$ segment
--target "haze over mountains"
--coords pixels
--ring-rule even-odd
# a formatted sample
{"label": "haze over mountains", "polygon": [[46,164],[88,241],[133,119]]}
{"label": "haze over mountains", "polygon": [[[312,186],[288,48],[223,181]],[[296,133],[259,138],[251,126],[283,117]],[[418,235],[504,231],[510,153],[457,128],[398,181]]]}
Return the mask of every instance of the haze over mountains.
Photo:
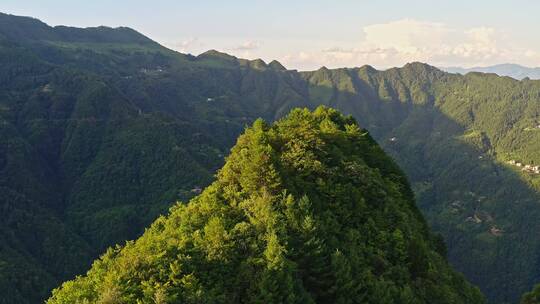
{"label": "haze over mountains", "polygon": [[500,76],[507,76],[519,80],[526,78],[535,79],[540,79],[540,68],[536,68],[526,67],[521,65],[515,64],[500,64],[496,65],[483,67],[461,68],[462,67],[444,67],[440,69],[452,73],[458,73],[463,75],[472,72],[492,73],[496,74]]}
{"label": "haze over mountains", "polygon": [[[0,21],[0,199],[0,288],[6,303],[41,303],[55,287],[90,268],[92,261],[108,247],[139,237],[147,227],[178,200],[187,201],[215,180],[214,174],[245,127],[260,117],[271,123],[298,107],[315,108],[325,105],[354,116],[358,122],[403,169],[416,196],[416,203],[432,230],[444,236],[451,265],[479,287],[492,303],[514,302],[540,280],[540,239],[537,233],[540,229],[540,175],[506,163],[512,160],[528,165],[540,165],[540,81],[528,80],[520,81],[491,74],[471,73],[465,76],[446,73],[424,63],[414,63],[380,72],[369,66],[301,72],[287,70],[278,61],[244,60],[213,50],[195,57],[171,51],[129,28],[92,28],[50,27],[36,19],[0,14]],[[391,259],[378,261],[378,270],[404,270],[390,267]],[[382,198],[393,198],[386,193],[395,186],[373,189]],[[366,172],[384,172],[384,162],[373,166]],[[411,283],[406,271],[397,276],[405,285]],[[389,229],[383,221],[373,229],[383,231]],[[390,254],[386,247],[375,246],[381,255]],[[336,149],[326,152],[339,158],[344,153]],[[438,241],[425,238],[427,246],[435,246]],[[444,246],[438,246],[437,255],[444,256]],[[297,181],[293,174],[286,178]],[[376,183],[378,178],[365,178]]]}

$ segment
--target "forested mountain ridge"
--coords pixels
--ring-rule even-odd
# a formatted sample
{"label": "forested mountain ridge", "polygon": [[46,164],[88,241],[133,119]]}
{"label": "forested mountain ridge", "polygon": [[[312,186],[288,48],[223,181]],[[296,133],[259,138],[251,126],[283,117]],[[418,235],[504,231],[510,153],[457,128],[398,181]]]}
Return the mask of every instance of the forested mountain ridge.
{"label": "forested mountain ridge", "polygon": [[51,43],[55,42],[78,43],[117,43],[136,44],[157,47],[161,47],[157,43],[145,36],[130,28],[125,27],[113,28],[103,26],[91,28],[80,28],[64,26],[59,26],[51,27],[37,19],[26,17],[22,17],[0,13],[0,30],[2,39],[16,41],[23,44],[34,44],[38,42],[47,42]]}
{"label": "forested mountain ridge", "polygon": [[359,129],[355,120],[328,108],[320,107],[312,113],[307,110],[296,110],[270,127],[259,119],[240,136],[214,182],[201,194],[186,204],[181,203],[172,208],[169,215],[160,217],[138,240],[108,251],[85,276],[66,283],[54,292],[49,304],[92,302],[97,303],[344,303],[483,303],[484,299],[479,290],[468,285],[462,276],[452,271],[444,258],[444,244],[438,243],[415,206],[414,197],[404,175],[365,130]]}
{"label": "forested mountain ridge", "polygon": [[223,158],[245,126],[259,117],[271,122],[296,107],[314,108],[321,104],[332,106],[356,118],[405,171],[417,195],[420,208],[435,231],[443,234],[448,244],[449,260],[496,303],[513,302],[540,279],[537,264],[540,247],[538,243],[538,176],[504,163],[510,159],[527,164],[539,164],[540,133],[537,129],[540,83],[482,74],[452,75],[421,63],[409,64],[402,68],[378,71],[368,66],[359,68],[300,72],[286,70],[277,61],[267,64],[260,60],[245,60],[214,51],[195,56],[179,54],[162,47],[128,29],[93,28],[83,30],[70,28],[70,35],[49,32],[65,31],[62,27],[52,27],[28,18],[0,15],[0,30],[0,178],[2,215],[5,220],[0,222],[0,284],[5,303],[39,303],[60,282],[82,273],[106,247],[135,238],[176,200],[186,201],[212,182],[214,173],[223,163]]}

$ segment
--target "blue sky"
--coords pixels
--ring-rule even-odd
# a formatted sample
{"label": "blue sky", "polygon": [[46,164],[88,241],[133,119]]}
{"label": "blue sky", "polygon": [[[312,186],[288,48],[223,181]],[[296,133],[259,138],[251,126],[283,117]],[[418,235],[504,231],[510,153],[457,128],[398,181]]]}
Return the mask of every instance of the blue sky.
{"label": "blue sky", "polygon": [[277,59],[289,67],[303,70],[317,68],[323,65],[330,67],[373,65],[380,68],[399,66],[411,61],[422,61],[439,66],[481,66],[509,62],[540,67],[540,41],[536,33],[540,27],[540,19],[536,16],[540,10],[540,1],[530,0],[427,1],[423,0],[395,1],[346,1],[301,0],[247,1],[159,1],[131,1],[1,0],[0,11],[17,15],[33,16],[51,25],[94,26],[102,25],[131,27],[167,46],[182,52],[197,54],[209,49],[215,49],[250,59],[261,58],[267,61]]}

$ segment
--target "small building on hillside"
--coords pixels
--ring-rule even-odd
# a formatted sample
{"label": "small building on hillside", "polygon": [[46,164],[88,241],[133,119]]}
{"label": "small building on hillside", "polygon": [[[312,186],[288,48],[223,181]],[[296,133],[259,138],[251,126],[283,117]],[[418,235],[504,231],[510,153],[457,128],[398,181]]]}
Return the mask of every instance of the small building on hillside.
{"label": "small building on hillside", "polygon": [[202,192],[202,188],[198,186],[195,186],[192,190],[191,188],[191,193],[198,194],[200,194]]}
{"label": "small building on hillside", "polygon": [[494,236],[498,236],[496,237],[502,236],[502,235],[504,231],[502,229],[495,227],[497,226],[492,226],[489,232]]}

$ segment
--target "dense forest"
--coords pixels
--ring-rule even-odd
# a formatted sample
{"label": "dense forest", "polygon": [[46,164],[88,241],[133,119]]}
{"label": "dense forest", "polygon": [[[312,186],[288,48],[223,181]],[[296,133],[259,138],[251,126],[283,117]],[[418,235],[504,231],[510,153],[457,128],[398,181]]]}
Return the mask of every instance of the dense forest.
{"label": "dense forest", "polygon": [[430,232],[415,204],[413,194],[404,176],[396,165],[364,130],[359,129],[354,119],[340,115],[337,111],[321,107],[314,111],[296,110],[272,126],[259,119],[240,136],[214,182],[188,204],[180,203],[171,208],[169,215],[158,218],[140,239],[110,250],[95,263],[87,275],[66,283],[54,292],[48,303],[202,303],[484,303],[480,290],[467,284],[462,275],[452,271],[444,258],[444,244]]}
{"label": "dense forest", "polygon": [[62,282],[86,271],[94,260],[109,247],[139,237],[149,225],[178,201],[188,201],[216,179],[214,175],[245,126],[261,117],[270,122],[280,118],[297,106],[314,109],[319,105],[330,106],[355,117],[404,171],[416,195],[419,208],[434,231],[443,235],[447,245],[449,262],[483,291],[492,303],[513,303],[540,281],[539,195],[540,175],[522,167],[540,165],[540,81],[511,79],[490,74],[470,73],[464,76],[446,73],[428,65],[415,63],[381,72],[370,67],[302,72],[287,70],[278,62],[248,61],[214,51],[195,56],[177,53],[167,49],[129,28],[91,28],[51,27],[35,19],[0,14],[0,216],[0,291],[3,295],[1,303],[40,303]]}

